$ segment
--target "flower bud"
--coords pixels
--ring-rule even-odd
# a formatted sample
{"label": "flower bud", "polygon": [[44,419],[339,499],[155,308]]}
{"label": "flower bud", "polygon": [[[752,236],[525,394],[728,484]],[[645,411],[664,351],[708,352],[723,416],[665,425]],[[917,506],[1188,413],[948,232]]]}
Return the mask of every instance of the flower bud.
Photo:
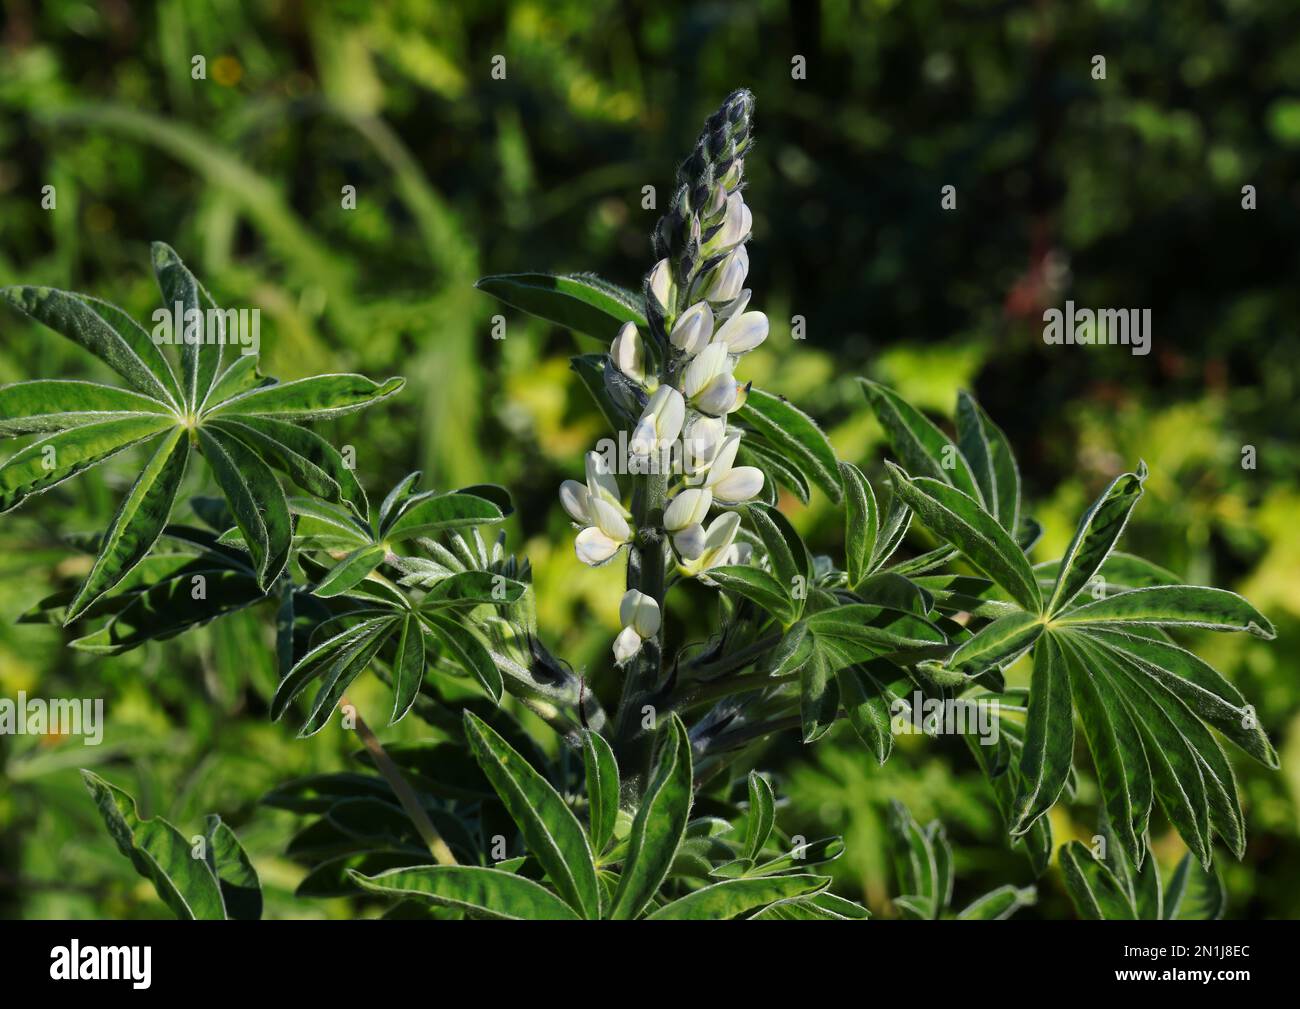
{"label": "flower bud", "polygon": [[626,664],[641,651],[643,640],[632,627],[625,627],[616,638],[613,645],[613,653],[617,663],[621,665]]}
{"label": "flower bud", "polygon": [[569,479],[562,482],[559,494],[562,506],[575,522],[585,526],[593,521],[590,511],[590,494],[587,487],[577,481]]}
{"label": "flower bud", "polygon": [[670,334],[670,343],[689,356],[695,356],[708,345],[713,334],[713,311],[707,302],[700,302],[694,305],[679,318]]}
{"label": "flower bud", "polygon": [[739,245],[706,276],[699,296],[710,302],[728,302],[738,297],[742,289],[749,267],[748,256],[744,245]]}
{"label": "flower bud", "polygon": [[611,471],[607,459],[600,453],[592,451],[585,455],[586,486],[590,500],[602,500],[614,506],[626,517],[630,514],[623,506],[617,479]]}
{"label": "flower bud", "polygon": [[668,317],[674,310],[676,298],[676,286],[672,277],[671,263],[665,258],[659,261],[652,269],[648,278],[649,293],[655,298],[661,314]]}
{"label": "flower bud", "polygon": [[708,415],[720,417],[734,411],[739,387],[732,373],[728,372],[716,377],[696,395],[692,402],[695,408]]}
{"label": "flower bud", "polygon": [[715,320],[723,322],[745,311],[753,292],[747,288],[742,290],[736,298],[715,310]]}
{"label": "flower bud", "polygon": [[628,322],[621,327],[610,348],[610,356],[621,373],[639,384],[645,380],[645,355],[644,346],[638,330],[634,323]]}
{"label": "flower bud", "polygon": [[712,505],[713,493],[710,489],[690,488],[680,492],[674,497],[665,510],[664,517],[664,528],[672,534],[690,526],[702,523]]}
{"label": "flower bud", "polygon": [[713,461],[723,442],[726,432],[726,423],[724,419],[700,415],[688,424],[683,434],[682,443],[682,464],[683,474],[689,478],[696,477],[705,471]]}
{"label": "flower bud", "polygon": [[746,205],[740,192],[736,190],[727,197],[725,216],[720,230],[709,239],[707,247],[710,252],[718,252],[732,247],[745,240],[749,235],[752,228],[752,213]]}
{"label": "flower bud", "polygon": [[633,432],[629,444],[629,449],[634,455],[645,457],[654,452],[661,443],[670,443],[676,440],[681,430],[685,415],[685,406],[682,394],[670,386],[662,385],[652,395]]}

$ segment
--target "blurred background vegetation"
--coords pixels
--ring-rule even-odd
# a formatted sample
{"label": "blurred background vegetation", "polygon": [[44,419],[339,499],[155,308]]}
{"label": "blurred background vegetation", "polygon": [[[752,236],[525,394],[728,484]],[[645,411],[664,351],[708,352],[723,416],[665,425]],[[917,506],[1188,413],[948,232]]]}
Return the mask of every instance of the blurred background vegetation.
{"label": "blurred background vegetation", "polygon": [[[650,262],[642,186],[655,185],[661,206],[705,115],[739,85],[756,92],[758,145],[746,166],[755,221],[750,285],[774,332],[745,373],[819,417],[842,456],[878,472],[881,435],[851,377],[873,375],[942,419],[962,386],[973,389],[1019,451],[1033,511],[1047,529],[1034,559],[1059,557],[1081,510],[1114,474],[1144,458],[1153,472],[1125,543],[1189,579],[1241,590],[1278,625],[1278,641],[1190,639],[1254,702],[1284,761],[1278,774],[1238,759],[1250,837],[1244,862],[1221,854],[1233,917],[1300,917],[1300,562],[1298,425],[1300,285],[1300,8],[1291,0],[712,2],[296,2],[3,0],[0,33],[0,280],[82,289],[147,318],[157,303],[146,243],[169,241],[223,304],[262,309],[263,370],[287,379],[326,369],[409,377],[403,395],[326,433],[357,448],[360,475],[373,497],[413,467],[439,488],[487,478],[510,487],[520,506],[509,535],[534,564],[542,634],[580,670],[606,677],[620,574],[579,568],[554,492],[602,430],[566,359],[596,346],[511,312],[504,341],[489,337],[495,305],[471,286],[486,272],[589,269],[634,288]],[[92,765],[188,830],[214,810],[236,826],[263,874],[271,916],[344,916],[350,905],[293,898],[302,870],[281,855],[294,818],[257,805],[271,785],[295,775],[344,766],[355,744],[335,727],[304,743],[265,717],[275,678],[270,611],[261,608],[107,662],[66,649],[61,634],[15,621],[39,597],[68,584],[90,564],[60,534],[101,525],[132,475],[130,460],[59,488],[0,523],[0,696],[104,696],[109,716],[102,747],[51,737],[0,737],[0,917],[157,915],[161,907],[111,846],[74,769]],[[884,822],[889,798],[903,798],[919,819],[943,818],[957,849],[958,903],[1003,882],[1031,883],[1029,865],[1004,847],[991,795],[960,740],[905,738],[884,769],[846,731],[809,750],[784,742],[770,753],[787,830],[847,835],[837,886],[889,915]],[[1069,298],[1079,305],[1152,309],[1154,351],[1043,346],[1042,311]],[[0,380],[99,375],[90,357],[10,313],[0,319]],[[789,514],[820,549],[839,549],[839,514],[821,497]],[[1084,775],[1077,802],[1052,812],[1058,842],[1094,834],[1093,789]],[[1072,915],[1054,869],[1029,915]],[[352,694],[363,711],[379,711],[387,692],[371,678]],[[681,609],[682,638],[698,637],[701,613]],[[1162,863],[1182,853],[1173,834],[1155,839]],[[807,318],[807,340],[790,340],[791,316]],[[940,209],[942,186],[956,186],[957,210]],[[356,187],[356,210],[341,208],[342,187]],[[1093,79],[1093,55],[1106,56],[1106,80]],[[806,59],[806,79],[791,79],[792,57]],[[1256,189],[1257,210],[1242,209],[1244,185]],[[55,186],[56,210],[41,209],[45,185]],[[505,56],[505,80],[490,76],[493,56]],[[1257,469],[1242,468],[1245,445],[1256,447]],[[206,79],[191,78],[194,56],[206,58]],[[419,736],[410,718],[388,736]]]}

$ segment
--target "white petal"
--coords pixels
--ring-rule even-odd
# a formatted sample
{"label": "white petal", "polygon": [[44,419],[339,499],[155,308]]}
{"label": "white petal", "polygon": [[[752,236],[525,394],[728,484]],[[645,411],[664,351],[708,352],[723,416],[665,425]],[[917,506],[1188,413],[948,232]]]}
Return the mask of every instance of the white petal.
{"label": "white petal", "polygon": [[739,314],[744,312],[752,296],[752,291],[747,288],[741,291],[737,298],[715,310],[715,321],[725,321]]}
{"label": "white petal", "polygon": [[670,443],[676,440],[682,429],[685,417],[685,404],[682,394],[672,387],[665,387],[669,393],[668,397],[657,419],[658,440],[663,443]]}
{"label": "white petal", "polygon": [[723,443],[709,468],[708,477],[705,482],[705,486],[713,486],[727,476],[731,471],[739,449],[742,435],[737,431],[732,431]]}
{"label": "white petal", "polygon": [[590,495],[587,487],[574,480],[565,480],[560,487],[559,495],[562,505],[567,513],[577,522],[584,525],[588,524],[593,520],[589,509]]}
{"label": "white petal", "polygon": [[688,561],[694,560],[702,554],[705,548],[706,534],[703,526],[697,524],[685,528],[675,534],[672,541],[676,551],[681,558]]}
{"label": "white petal", "polygon": [[629,661],[639,653],[642,647],[642,639],[632,627],[625,627],[616,638],[613,645],[613,653],[617,662],[623,664]]}
{"label": "white petal", "polygon": [[706,549],[713,550],[722,550],[731,544],[735,537],[740,525],[740,515],[736,512],[725,512],[713,521],[708,528],[706,540]]}
{"label": "white petal", "polygon": [[728,371],[728,350],[725,345],[716,343],[708,345],[687,367],[683,381],[683,392],[687,398],[693,398],[715,378]]}
{"label": "white petal", "polygon": [[726,432],[726,423],[724,419],[698,415],[686,428],[683,438],[683,468],[686,476],[695,477],[706,470],[714,460],[721,445]]}
{"label": "white petal", "polygon": [[654,416],[648,416],[639,420],[629,439],[628,450],[634,455],[640,457],[647,457],[656,449],[657,433]]}
{"label": "white petal", "polygon": [[604,500],[593,498],[590,506],[595,525],[605,536],[619,543],[626,543],[631,537],[630,528],[620,509]]}
{"label": "white petal", "polygon": [[669,260],[665,258],[656,263],[649,276],[649,286],[651,294],[656,298],[662,311],[666,313],[671,308],[674,297],[674,287]]}
{"label": "white petal", "polygon": [[581,530],[575,540],[575,550],[580,561],[591,566],[601,565],[614,556],[624,544],[609,537],[597,527],[592,526]]}
{"label": "white petal", "polygon": [[732,469],[725,477],[713,486],[713,492],[718,501],[729,503],[740,503],[754,498],[762,491],[764,483],[764,474],[758,468],[750,466],[741,466]]}
{"label": "white petal", "polygon": [[586,484],[591,497],[605,500],[621,508],[621,495],[617,480],[610,468],[608,459],[602,454],[595,452],[588,452],[585,458],[586,476]]}
{"label": "white petal", "polygon": [[610,355],[619,371],[626,376],[638,382],[645,381],[645,356],[643,343],[635,324],[628,322],[623,325],[611,346]]}
{"label": "white petal", "polygon": [[714,342],[726,344],[731,354],[740,354],[752,350],[764,342],[768,335],[769,328],[768,317],[761,311],[752,311],[732,316],[718,331],[714,338]]}
{"label": "white petal", "polygon": [[627,590],[620,603],[620,620],[625,627],[632,629],[642,638],[648,638],[657,634],[661,625],[661,617],[659,605],[654,598],[637,590]]}
{"label": "white petal", "polygon": [[688,355],[694,356],[707,346],[713,333],[714,320],[712,310],[707,302],[699,302],[682,315],[674,326],[670,336],[670,343]]}
{"label": "white petal", "polygon": [[664,527],[670,532],[677,532],[689,526],[701,523],[706,516],[712,504],[713,494],[709,489],[689,488],[678,493],[669,504],[664,515]]}
{"label": "white petal", "polygon": [[[732,411],[735,406],[739,390],[733,375],[728,372],[714,378],[692,401],[694,406],[702,412],[716,416],[722,416]],[[725,349],[725,345],[716,345]]]}

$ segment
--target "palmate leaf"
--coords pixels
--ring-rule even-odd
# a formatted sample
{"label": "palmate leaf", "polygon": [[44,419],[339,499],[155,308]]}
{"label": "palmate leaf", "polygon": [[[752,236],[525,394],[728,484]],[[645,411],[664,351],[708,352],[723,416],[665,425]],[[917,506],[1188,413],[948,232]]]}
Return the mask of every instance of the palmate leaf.
{"label": "palmate leaf", "polygon": [[[279,468],[306,490],[364,516],[368,508],[363,492],[338,452],[323,439],[284,421],[328,417],[362,408],[397,391],[404,381],[396,378],[380,385],[359,376],[331,375],[279,385],[261,379],[253,356],[241,354],[223,371],[227,333],[218,330],[216,342],[181,340],[181,380],[149,333],[120,309],[84,296],[40,287],[11,287],[0,292],[15,308],[92,352],[130,383],[134,392],[83,382],[41,381],[0,388],[0,436],[46,434],[0,465],[0,511],[5,511],[137,444],[152,443],[153,455],[117,512],[87,579],[65,614],[69,622],[80,618],[95,601],[118,584],[151,549],[168,518],[192,447],[198,446],[229,501],[261,587],[268,590],[286,564],[292,530],[284,494],[270,467]],[[152,260],[167,311],[209,313],[224,326],[224,315],[170,247],[155,242]]]}
{"label": "palmate leaf", "polygon": [[670,902],[647,916],[648,920],[728,920],[737,918],[778,902],[803,897],[810,897],[823,891],[830,885],[831,877],[804,874],[798,874],[728,880],[710,885]]}
{"label": "palmate leaf", "polygon": [[1056,582],[1047,604],[1047,613],[1051,615],[1063,611],[1092,579],[1101,567],[1123,531],[1129,516],[1140,498],[1147,472],[1144,464],[1134,473],[1126,473],[1117,478],[1084,515],[1060,563]]}
{"label": "palmate leaf", "polygon": [[1277,636],[1271,622],[1241,596],[1229,591],[1207,587],[1183,586],[1159,586],[1131,590],[1081,605],[1054,618],[1054,623],[1063,626],[1111,626],[1120,630],[1126,626],[1191,627],[1222,631],[1244,631],[1268,641]]}
{"label": "palmate leaf", "polygon": [[465,731],[471,750],[521,832],[530,854],[542,867],[551,883],[572,908],[585,918],[597,918],[601,910],[594,858],[586,834],[563,798],[523,757],[483,721],[466,709],[464,716]]}
{"label": "palmate leaf", "polygon": [[611,341],[623,323],[631,322],[644,330],[648,325],[641,296],[591,274],[558,275],[543,273],[521,273],[490,276],[477,281],[476,287],[513,307],[545,320],[604,341]]}
{"label": "palmate leaf", "polygon": [[261,915],[261,892],[257,874],[232,831],[216,817],[209,817],[205,838],[205,858],[195,858],[188,838],[162,817],[141,820],[132,796],[86,769],[80,772],[119,851],[130,860],[138,873],[152,883],[159,897],[178,918],[189,920],[255,919]]}

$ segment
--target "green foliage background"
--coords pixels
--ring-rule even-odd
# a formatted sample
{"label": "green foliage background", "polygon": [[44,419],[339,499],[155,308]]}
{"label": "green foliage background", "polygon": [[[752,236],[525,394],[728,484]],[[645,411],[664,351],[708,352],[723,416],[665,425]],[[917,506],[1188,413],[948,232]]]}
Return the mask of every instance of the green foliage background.
{"label": "green foliage background", "polygon": [[[171,243],[225,305],[262,309],[264,369],[288,380],[322,370],[406,375],[402,394],[328,433],[357,450],[358,472],[373,496],[416,465],[441,489],[487,479],[510,487],[519,504],[510,535],[534,563],[540,623],[551,647],[592,676],[608,675],[619,572],[580,568],[554,500],[602,427],[566,359],[575,337],[510,313],[505,340],[490,339],[498,309],[472,282],[487,272],[588,269],[635,287],[650,262],[648,231],[667,199],[676,159],[691,146],[703,116],[740,85],[756,92],[758,146],[746,165],[755,219],[750,285],[774,324],[746,376],[798,402],[829,429],[841,457],[878,466],[881,433],[851,377],[866,373],[944,417],[958,388],[968,387],[1009,434],[1046,533],[1035,559],[1060,556],[1077,516],[1112,476],[1144,458],[1153,471],[1124,543],[1192,581],[1238,589],[1275,622],[1278,640],[1197,638],[1193,644],[1256,704],[1284,764],[1279,774],[1233,757],[1242,781],[1250,845],[1241,864],[1220,852],[1232,917],[1300,917],[1300,12],[1292,2],[288,3],[165,0],[157,4],[7,1],[0,30],[0,284],[39,283],[97,294],[147,319],[156,295],[146,267],[151,238]],[[106,661],[66,649],[50,628],[14,622],[40,595],[71,585],[88,569],[60,531],[92,528],[130,481],[133,459],[96,471],[0,522],[0,696],[102,696],[109,716],[104,742],[0,736],[0,916],[154,916],[162,911],[106,837],[75,769],[92,765],[140,798],[142,809],[194,829],[217,810],[238,830],[267,887],[268,916],[348,916],[349,902],[292,898],[302,869],[282,857],[294,819],[257,802],[278,781],[315,770],[344,768],[356,742],[336,727],[296,741],[265,715],[275,681],[270,616],[265,607]],[[938,817],[955,841],[959,903],[1005,882],[1031,882],[1026,862],[1003,845],[991,795],[959,740],[900,737],[897,755],[879,769],[843,726],[830,741],[803,749],[792,738],[771,752],[786,828],[845,834],[848,853],[835,865],[838,891],[888,915],[888,801],[902,798],[921,822]],[[1044,346],[1041,311],[1072,298],[1080,306],[1151,307],[1154,351]],[[96,377],[89,357],[10,312],[0,317],[0,383],[34,376]],[[820,495],[790,516],[817,548],[838,549],[840,521]],[[1095,786],[1052,812],[1058,843],[1092,837]],[[1055,868],[1026,915],[1071,916]],[[352,695],[364,711],[384,704],[385,687],[364,679]],[[1154,838],[1162,864],[1181,855],[1177,836]],[[689,637],[704,630],[697,611],[673,613]],[[807,340],[790,340],[790,317],[806,317]],[[56,186],[57,210],[41,209],[41,186]],[[1093,54],[1107,57],[1107,80],[1091,79]],[[1257,189],[1258,210],[1241,209],[1241,186]],[[342,187],[356,186],[357,210],[340,209]],[[660,210],[642,208],[643,186],[656,186]],[[191,79],[191,57],[207,58],[207,80]],[[791,80],[791,57],[806,58],[807,80]],[[939,208],[945,184],[957,189],[954,213]],[[393,739],[420,735],[412,719],[389,732]],[[493,55],[505,56],[506,80],[492,80]]]}

